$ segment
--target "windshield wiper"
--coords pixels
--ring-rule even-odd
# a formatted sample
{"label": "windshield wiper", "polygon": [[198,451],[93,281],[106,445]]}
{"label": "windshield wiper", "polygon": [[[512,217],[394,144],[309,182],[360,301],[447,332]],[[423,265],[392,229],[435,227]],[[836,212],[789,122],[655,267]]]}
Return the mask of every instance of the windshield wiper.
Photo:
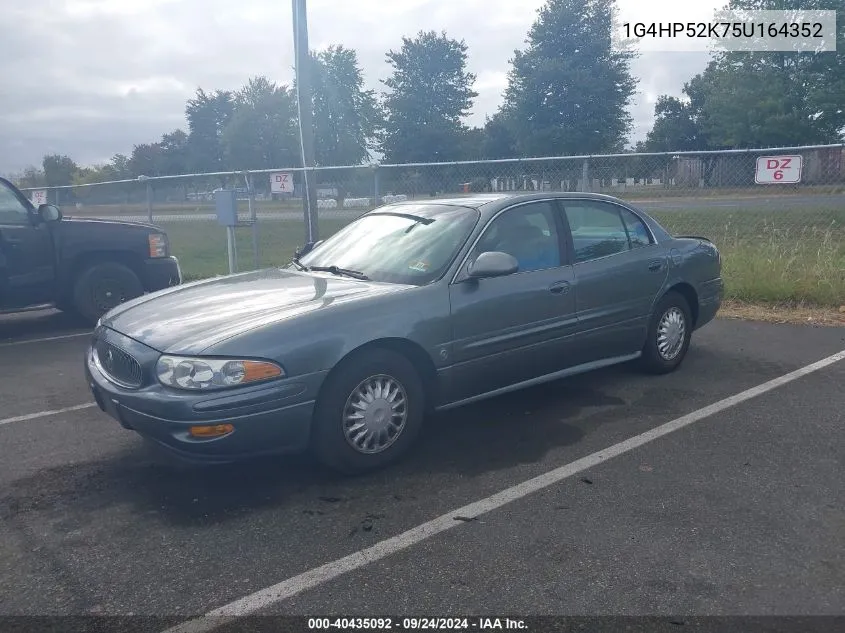
{"label": "windshield wiper", "polygon": [[309,269],[306,265],[302,264],[298,257],[294,257],[291,262],[301,271],[308,271]]}
{"label": "windshield wiper", "polygon": [[334,265],[330,266],[313,266],[307,269],[308,270],[318,272],[328,272],[340,276],[346,276],[361,280],[369,280],[369,277],[362,272],[338,267]]}

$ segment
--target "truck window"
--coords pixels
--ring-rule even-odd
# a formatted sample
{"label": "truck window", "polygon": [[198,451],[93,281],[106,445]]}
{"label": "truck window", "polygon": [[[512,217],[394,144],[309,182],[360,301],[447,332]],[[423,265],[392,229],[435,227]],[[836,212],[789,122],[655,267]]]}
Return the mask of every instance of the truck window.
{"label": "truck window", "polygon": [[0,224],[24,225],[29,223],[28,211],[13,190],[12,190],[4,183],[0,182]]}

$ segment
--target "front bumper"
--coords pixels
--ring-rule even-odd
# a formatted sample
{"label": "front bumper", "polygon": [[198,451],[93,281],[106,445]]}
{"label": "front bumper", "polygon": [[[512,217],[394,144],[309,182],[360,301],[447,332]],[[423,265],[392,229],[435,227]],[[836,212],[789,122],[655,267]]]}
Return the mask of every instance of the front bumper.
{"label": "front bumper", "polygon": [[[210,393],[186,393],[164,387],[155,381],[149,381],[141,389],[126,389],[109,380],[93,359],[93,348],[89,347],[85,360],[85,374],[90,389],[99,407],[123,426],[163,447],[173,454],[189,461],[216,463],[236,461],[264,455],[301,452],[308,447],[315,399],[324,375],[318,374],[281,380],[268,384]],[[139,359],[146,368],[152,358],[157,358],[158,353],[111,330],[97,333]],[[189,427],[197,425],[227,424],[233,424],[234,431],[228,435],[210,439],[193,438],[189,433]]]}
{"label": "front bumper", "polygon": [[168,257],[154,258],[145,260],[143,273],[144,279],[142,280],[146,291],[151,292],[165,289],[182,283],[182,277],[181,268],[178,259],[172,255]]}

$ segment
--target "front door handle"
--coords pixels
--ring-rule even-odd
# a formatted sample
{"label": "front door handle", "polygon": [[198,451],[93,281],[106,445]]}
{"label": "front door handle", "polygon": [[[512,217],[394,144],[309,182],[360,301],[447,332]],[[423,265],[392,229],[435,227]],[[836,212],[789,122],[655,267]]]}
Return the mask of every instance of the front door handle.
{"label": "front door handle", "polygon": [[553,284],[549,287],[549,291],[554,294],[567,294],[570,289],[570,283],[566,281],[560,281]]}
{"label": "front door handle", "polygon": [[660,260],[654,260],[649,263],[648,269],[652,272],[656,272],[660,271],[663,267],[663,262]]}

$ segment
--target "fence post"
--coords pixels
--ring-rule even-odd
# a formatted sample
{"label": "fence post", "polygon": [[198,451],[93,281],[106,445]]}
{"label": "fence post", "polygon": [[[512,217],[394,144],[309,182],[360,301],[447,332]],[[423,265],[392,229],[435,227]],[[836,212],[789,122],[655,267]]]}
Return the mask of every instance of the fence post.
{"label": "fence post", "polygon": [[380,190],[380,174],[379,167],[378,163],[373,165],[373,189],[374,197],[373,206],[379,206]]}
{"label": "fence post", "polygon": [[227,245],[228,263],[229,274],[231,275],[237,272],[237,261],[236,246],[235,231],[233,226],[226,226]]}
{"label": "fence post", "polygon": [[153,205],[153,201],[152,194],[153,196],[152,188],[152,184],[148,181],[146,184],[146,196],[147,212],[148,220],[151,224],[153,221],[153,213],[152,209]]}
{"label": "fence post", "polygon": [[582,166],[582,192],[588,192],[592,189],[589,184],[589,163],[588,159],[584,159]]}
{"label": "fence post", "polygon": [[247,190],[249,215],[251,223],[252,237],[253,255],[254,269],[258,270],[260,266],[258,239],[257,214],[254,203],[254,192],[252,184],[252,178],[250,172],[245,172],[245,178]]}
{"label": "fence post", "polygon": [[55,205],[61,209],[61,205],[60,200],[61,198],[60,193],[61,189],[57,188],[55,190]]}

